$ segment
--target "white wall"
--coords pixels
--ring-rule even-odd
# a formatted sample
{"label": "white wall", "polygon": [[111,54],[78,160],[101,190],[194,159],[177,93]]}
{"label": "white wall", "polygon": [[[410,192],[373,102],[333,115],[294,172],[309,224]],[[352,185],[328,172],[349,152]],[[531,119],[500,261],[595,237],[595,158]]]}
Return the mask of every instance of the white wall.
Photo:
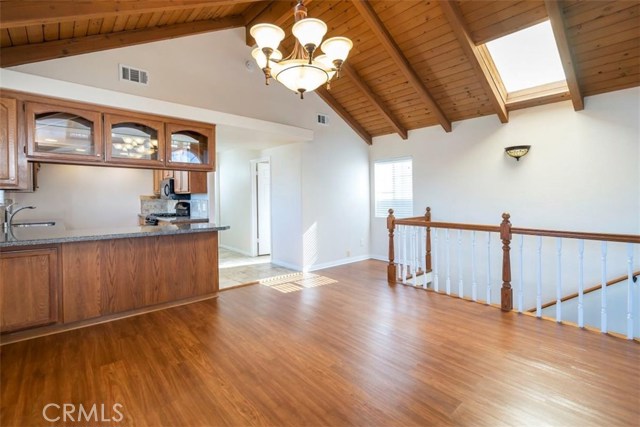
{"label": "white wall", "polygon": [[38,177],[39,189],[33,193],[6,193],[6,197],[14,200],[22,205],[36,205],[36,210],[25,210],[19,213],[15,220],[61,220],[68,229],[125,227],[138,225],[137,215],[140,211],[140,195],[151,195],[153,188],[153,178],[152,171],[123,168],[110,168],[68,165],[42,164]]}
{"label": "white wall", "polygon": [[[454,123],[453,133],[446,133],[437,126],[409,132],[409,140],[403,141],[393,135],[375,138],[371,151],[371,161],[402,156],[412,156],[414,160],[414,214],[422,215],[426,206],[431,206],[434,220],[497,224],[503,211],[509,211],[516,226],[616,233],[640,233],[639,185],[640,113],[639,105],[640,89],[636,88],[587,98],[585,111],[574,112],[569,101],[512,112],[508,124],[500,124],[495,117],[485,117]],[[384,219],[375,219],[373,223],[373,253],[385,254]],[[532,144],[530,153],[518,162],[504,154],[504,146]]]}
{"label": "white wall", "polygon": [[[185,37],[29,64],[10,68],[17,71],[119,92],[247,117],[296,126],[308,112],[304,101],[280,84],[265,85],[261,70],[248,71],[244,64],[248,60],[252,60],[250,47],[245,45],[245,28],[237,28]],[[118,64],[124,64],[149,71],[149,82],[147,86],[119,80]]]}
{"label": "white wall", "polygon": [[220,216],[219,222],[232,227],[220,235],[220,243],[230,249],[249,255],[251,254],[251,178],[250,161],[258,157],[260,152],[252,150],[235,150],[219,153],[217,161],[218,165]]}
{"label": "white wall", "polygon": [[289,268],[300,269],[302,265],[302,154],[301,143],[282,146],[263,150],[260,157],[270,157],[271,173],[271,224],[272,246],[271,254],[272,262]]}
{"label": "white wall", "polygon": [[311,270],[342,263],[369,258],[370,217],[369,212],[369,148],[339,117],[314,95],[312,102],[316,103],[318,111],[329,115],[329,127],[316,127],[314,141],[302,143],[303,225],[303,268]]}

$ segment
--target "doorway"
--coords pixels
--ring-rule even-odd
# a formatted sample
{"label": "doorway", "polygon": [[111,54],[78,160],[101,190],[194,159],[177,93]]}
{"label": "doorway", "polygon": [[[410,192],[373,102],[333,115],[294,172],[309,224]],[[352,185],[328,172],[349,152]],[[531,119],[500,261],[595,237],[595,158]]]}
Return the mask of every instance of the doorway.
{"label": "doorway", "polygon": [[269,159],[251,160],[252,177],[252,199],[254,208],[252,214],[252,228],[254,231],[253,236],[252,252],[258,256],[267,255],[271,254],[271,171]]}

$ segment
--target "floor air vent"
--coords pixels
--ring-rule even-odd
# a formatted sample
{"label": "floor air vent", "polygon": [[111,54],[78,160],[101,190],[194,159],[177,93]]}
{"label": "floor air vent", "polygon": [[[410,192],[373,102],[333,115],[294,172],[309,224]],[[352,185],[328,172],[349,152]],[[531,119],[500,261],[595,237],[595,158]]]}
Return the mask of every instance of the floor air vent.
{"label": "floor air vent", "polygon": [[146,85],[148,84],[148,72],[144,70],[138,69],[128,66],[120,64],[119,66],[120,70],[120,80],[124,80]]}

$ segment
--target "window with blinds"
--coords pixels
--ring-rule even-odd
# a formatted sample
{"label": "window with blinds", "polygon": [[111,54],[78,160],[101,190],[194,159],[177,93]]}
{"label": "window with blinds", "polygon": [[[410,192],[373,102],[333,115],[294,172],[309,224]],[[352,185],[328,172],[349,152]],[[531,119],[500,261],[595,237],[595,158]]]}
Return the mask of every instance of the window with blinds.
{"label": "window with blinds", "polygon": [[412,166],[412,158],[398,159],[378,161],[374,163],[375,206],[375,217],[387,217],[389,208],[394,209],[394,217],[401,218],[413,216]]}

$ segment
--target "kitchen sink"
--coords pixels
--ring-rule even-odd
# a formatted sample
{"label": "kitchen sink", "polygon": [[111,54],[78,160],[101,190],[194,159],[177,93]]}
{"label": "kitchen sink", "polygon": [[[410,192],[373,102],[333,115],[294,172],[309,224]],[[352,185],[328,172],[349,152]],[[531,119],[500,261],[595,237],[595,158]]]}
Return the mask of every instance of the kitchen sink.
{"label": "kitchen sink", "polygon": [[12,224],[12,227],[44,227],[55,226],[57,222],[53,221],[40,221],[38,222],[34,222],[16,223]]}

